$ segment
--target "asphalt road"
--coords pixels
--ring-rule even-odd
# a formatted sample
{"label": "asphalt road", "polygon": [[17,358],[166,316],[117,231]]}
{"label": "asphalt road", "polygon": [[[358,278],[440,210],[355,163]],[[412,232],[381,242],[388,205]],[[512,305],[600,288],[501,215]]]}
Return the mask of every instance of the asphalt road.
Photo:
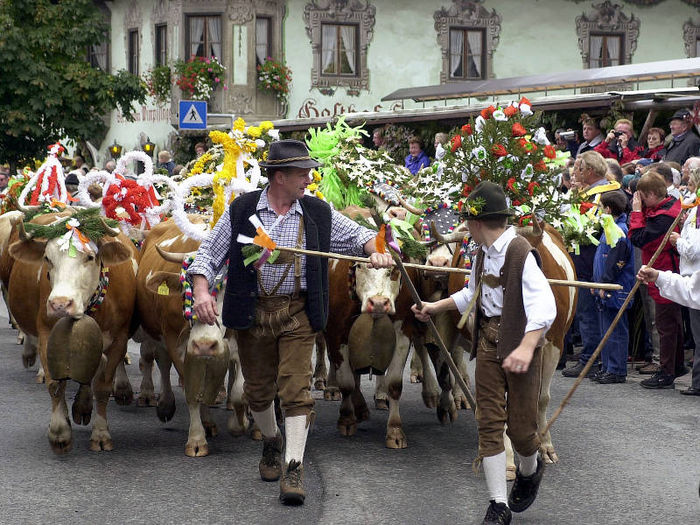
{"label": "asphalt road", "polygon": [[[165,425],[157,419],[154,408],[109,404],[108,415],[115,451],[96,453],[89,450],[90,428],[74,426],[74,451],[61,457],[51,451],[46,436],[51,405],[45,387],[34,383],[35,370],[23,369],[14,333],[0,317],[0,497],[0,524],[48,523],[55,524],[193,523],[286,524],[417,524],[480,523],[488,503],[485,481],[470,470],[478,442],[471,412],[462,410],[456,423],[441,427],[433,411],[422,406],[419,385],[405,384],[401,410],[409,448],[397,451],[384,448],[386,413],[372,409],[370,420],[361,424],[357,435],[347,439],[337,433],[338,402],[317,401],[318,416],[308,444],[305,463],[307,499],[304,506],[290,509],[278,503],[278,484],[261,482],[256,469],[262,446],[248,437],[232,438],[225,430],[227,412],[223,408],[212,410],[221,434],[209,440],[210,456],[196,459],[184,456],[188,418],[181,389],[176,388],[177,411],[174,419]],[[538,499],[528,511],[514,517],[513,524],[700,524],[700,398],[680,396],[675,390],[647,391],[638,386],[639,376],[633,377],[623,385],[598,385],[585,380],[553,428],[553,438],[561,462],[547,468]],[[557,374],[551,392],[557,405],[573,382]],[[140,384],[137,347],[129,347],[133,364],[127,367],[135,391]],[[374,384],[363,380],[365,395],[371,401]]]}

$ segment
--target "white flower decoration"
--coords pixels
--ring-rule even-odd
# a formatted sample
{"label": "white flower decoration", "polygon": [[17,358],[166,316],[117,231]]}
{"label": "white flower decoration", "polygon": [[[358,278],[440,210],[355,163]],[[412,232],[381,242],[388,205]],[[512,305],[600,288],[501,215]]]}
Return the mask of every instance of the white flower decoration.
{"label": "white flower decoration", "polygon": [[480,115],[476,118],[475,123],[475,131],[477,132],[481,132],[485,123],[485,119]]}
{"label": "white flower decoration", "polygon": [[550,144],[549,140],[547,138],[545,128],[541,127],[536,130],[536,131],[534,135],[532,141],[545,146]]}
{"label": "white flower decoration", "polygon": [[562,223],[560,219],[555,217],[555,218],[552,219],[552,226],[556,229],[558,230],[562,228]]}
{"label": "white flower decoration", "polygon": [[533,114],[530,105],[526,104],[523,103],[518,105],[520,111],[523,116],[529,116]]}
{"label": "white flower decoration", "polygon": [[531,164],[527,164],[523,170],[521,172],[521,177],[525,178],[529,178],[528,179],[532,177],[534,173],[534,169],[532,165]]}
{"label": "white flower decoration", "polygon": [[483,146],[479,146],[479,147],[473,149],[472,152],[472,156],[476,158],[481,161],[485,160],[487,156],[487,152]]}
{"label": "white flower decoration", "polygon": [[508,118],[505,114],[501,108],[499,108],[492,114],[493,118],[497,121],[506,121],[509,119]]}

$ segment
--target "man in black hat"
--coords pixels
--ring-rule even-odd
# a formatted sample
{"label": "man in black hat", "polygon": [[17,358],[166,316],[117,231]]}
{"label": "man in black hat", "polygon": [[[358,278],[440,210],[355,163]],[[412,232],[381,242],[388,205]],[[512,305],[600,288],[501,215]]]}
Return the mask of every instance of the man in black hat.
{"label": "man in black hat", "polygon": [[682,166],[687,159],[691,157],[700,155],[700,138],[692,132],[692,116],[689,110],[685,109],[680,109],[673,114],[669,123],[669,127],[672,135],[672,141],[668,144],[663,161],[668,162],[673,161],[677,162]]}
{"label": "man in black hat", "polygon": [[[537,408],[541,379],[542,354],[541,347],[545,334],[556,317],[556,306],[550,286],[539,266],[539,256],[524,237],[517,235],[515,229],[506,223],[513,212],[508,207],[503,189],[492,181],[480,182],[467,199],[463,208],[471,236],[480,246],[468,286],[448,298],[432,303],[424,302],[422,310],[413,307],[416,317],[424,321],[437,312],[457,309],[462,313],[476,294],[474,329],[472,333],[472,358],[477,357],[475,374],[479,447],[478,461],[483,463],[490,502],[483,524],[508,524],[511,520],[511,511],[522,512],[534,502],[544,470],[544,463],[539,454],[540,441],[537,426]],[[513,489],[507,498],[506,463],[503,433],[506,422],[507,431],[520,460]]]}
{"label": "man in black hat", "polygon": [[[193,284],[194,312],[203,323],[214,324],[217,320],[216,300],[210,295],[210,287],[225,261],[229,258],[228,275],[222,314],[224,326],[235,330],[245,386],[244,390],[255,421],[264,436],[263,456],[258,467],[263,481],[280,481],[280,500],[286,504],[303,504],[305,497],[303,482],[303,458],[309,426],[314,416],[310,387],[312,374],[311,359],[316,336],[326,326],[329,300],[328,263],[326,258],[283,253],[272,264],[264,263],[258,271],[252,266],[245,267],[239,235],[255,237],[257,220],[277,245],[358,255],[368,254],[373,267],[390,267],[394,262],[389,254],[376,252],[375,242],[376,232],[360,226],[317,198],[304,195],[311,181],[309,170],[320,165],[310,155],[304,143],[294,140],[281,140],[271,144],[267,161],[259,164],[267,170],[269,184],[265,189],[238,196],[224,213],[208,237],[202,243],[188,272]],[[281,457],[284,442],[277,426],[273,401],[279,395],[285,418],[284,464]]]}

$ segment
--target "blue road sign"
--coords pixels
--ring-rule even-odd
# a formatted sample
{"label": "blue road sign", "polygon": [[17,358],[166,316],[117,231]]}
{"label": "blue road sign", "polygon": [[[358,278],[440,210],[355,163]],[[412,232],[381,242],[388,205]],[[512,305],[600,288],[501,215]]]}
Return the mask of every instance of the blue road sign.
{"label": "blue road sign", "polygon": [[205,130],[207,126],[207,102],[203,101],[199,101],[181,100],[179,103],[179,125],[180,129],[197,129]]}

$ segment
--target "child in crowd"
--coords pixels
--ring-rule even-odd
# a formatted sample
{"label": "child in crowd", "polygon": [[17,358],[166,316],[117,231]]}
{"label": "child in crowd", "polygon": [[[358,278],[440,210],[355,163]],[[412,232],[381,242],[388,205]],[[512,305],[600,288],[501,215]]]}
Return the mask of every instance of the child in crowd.
{"label": "child in crowd", "polygon": [[[601,290],[590,292],[596,294],[596,303],[599,313],[600,339],[605,335],[633,286],[635,279],[633,246],[627,236],[628,232],[626,208],[628,203],[627,198],[621,190],[602,193],[599,204],[603,212],[612,216],[617,226],[619,237],[616,241],[610,240],[610,245],[604,231],[595,253],[593,269],[593,277],[596,282],[618,284],[622,286],[622,290],[609,291]],[[629,333],[627,315],[622,315],[602,350],[602,365],[600,371],[591,378],[595,381],[602,384],[624,383],[626,379]]]}

